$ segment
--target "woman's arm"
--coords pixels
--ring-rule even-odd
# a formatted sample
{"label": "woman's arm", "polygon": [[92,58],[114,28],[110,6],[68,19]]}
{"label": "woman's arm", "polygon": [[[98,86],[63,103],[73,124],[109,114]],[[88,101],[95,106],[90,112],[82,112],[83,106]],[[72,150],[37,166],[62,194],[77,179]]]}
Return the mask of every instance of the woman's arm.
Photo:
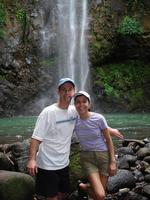
{"label": "woman's arm", "polygon": [[110,135],[109,130],[110,129],[107,128],[103,129],[103,133],[105,138],[108,149],[110,162],[110,169],[109,173],[111,177],[112,176],[116,174],[116,167],[115,152],[114,147],[111,136]]}
{"label": "woman's arm", "polygon": [[115,128],[108,127],[109,131],[111,136],[114,136],[120,139],[124,139],[124,135],[123,137],[122,133],[120,133],[118,129],[113,129]]}

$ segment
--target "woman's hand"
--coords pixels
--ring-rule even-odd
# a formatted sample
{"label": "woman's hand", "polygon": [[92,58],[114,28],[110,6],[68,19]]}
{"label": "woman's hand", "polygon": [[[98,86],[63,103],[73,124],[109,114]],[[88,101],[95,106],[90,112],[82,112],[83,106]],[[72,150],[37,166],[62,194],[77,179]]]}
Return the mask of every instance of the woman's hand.
{"label": "woman's hand", "polygon": [[108,128],[111,135],[112,136],[117,137],[115,138],[122,139],[123,141],[124,137],[123,134],[117,129],[109,127],[110,128]]}
{"label": "woman's hand", "polygon": [[113,161],[111,162],[110,163],[109,175],[111,176],[114,176],[116,174],[117,170],[117,168],[116,161]]}

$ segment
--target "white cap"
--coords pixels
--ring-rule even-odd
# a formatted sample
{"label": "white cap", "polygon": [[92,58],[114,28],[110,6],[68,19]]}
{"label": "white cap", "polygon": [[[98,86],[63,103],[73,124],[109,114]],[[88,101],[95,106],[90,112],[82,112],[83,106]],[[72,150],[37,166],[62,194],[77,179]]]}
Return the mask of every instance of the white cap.
{"label": "white cap", "polygon": [[75,84],[73,80],[69,78],[63,78],[59,80],[58,87],[59,87],[66,83],[66,82],[70,82],[75,88]]}
{"label": "white cap", "polygon": [[76,99],[76,97],[84,95],[82,96],[85,96],[89,101],[90,102],[91,102],[91,98],[89,94],[87,92],[83,91],[81,91],[77,92],[74,96],[74,99]]}

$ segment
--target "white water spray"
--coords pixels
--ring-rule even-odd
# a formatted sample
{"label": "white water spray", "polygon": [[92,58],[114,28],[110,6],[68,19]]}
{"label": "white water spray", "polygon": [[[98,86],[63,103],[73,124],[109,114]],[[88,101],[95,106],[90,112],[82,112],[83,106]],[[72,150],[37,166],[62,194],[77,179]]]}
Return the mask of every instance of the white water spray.
{"label": "white water spray", "polygon": [[69,77],[73,79],[77,85],[78,89],[85,89],[87,79],[89,72],[88,55],[88,51],[86,35],[88,27],[87,12],[87,0],[58,0],[58,30],[57,34],[58,34],[57,38],[58,46],[58,66],[59,78],[65,77]]}

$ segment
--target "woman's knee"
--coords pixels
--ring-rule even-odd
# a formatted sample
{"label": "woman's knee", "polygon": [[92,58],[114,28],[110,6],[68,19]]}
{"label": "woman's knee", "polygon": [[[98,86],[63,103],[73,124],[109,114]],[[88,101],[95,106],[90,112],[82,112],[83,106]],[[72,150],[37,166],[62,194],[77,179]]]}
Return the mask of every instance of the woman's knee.
{"label": "woman's knee", "polygon": [[104,200],[105,196],[105,192],[104,191],[100,191],[96,193],[95,192],[96,200]]}

